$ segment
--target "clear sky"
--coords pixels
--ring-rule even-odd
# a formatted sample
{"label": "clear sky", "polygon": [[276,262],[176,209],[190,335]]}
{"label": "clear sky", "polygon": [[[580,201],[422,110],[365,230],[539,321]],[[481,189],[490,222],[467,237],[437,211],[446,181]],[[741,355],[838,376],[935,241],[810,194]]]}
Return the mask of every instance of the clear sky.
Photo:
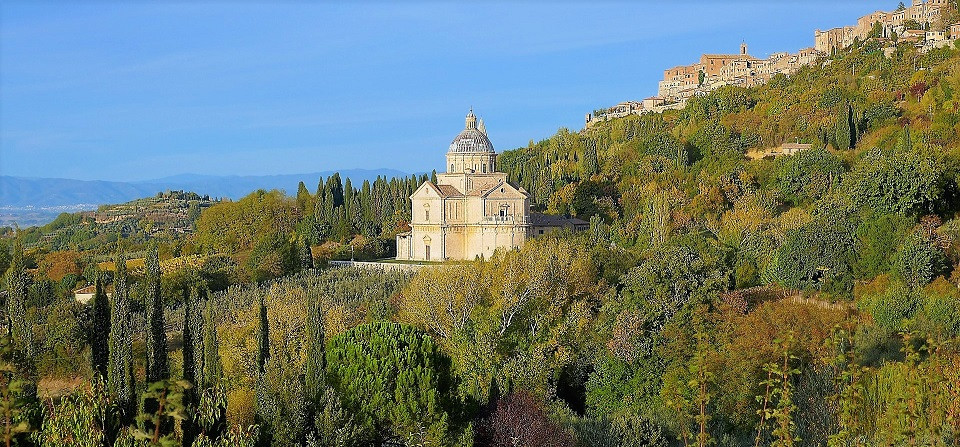
{"label": "clear sky", "polygon": [[310,172],[354,168],[393,168],[408,172],[442,170],[445,149],[463,126],[463,117],[471,106],[485,121],[492,141],[499,152],[548,137],[562,127],[580,130],[586,112],[622,101],[652,96],[665,67],[696,62],[700,53],[735,53],[744,39],[755,57],[813,46],[813,30],[855,23],[857,17],[877,9],[894,10],[896,1],[694,1],[628,2],[388,2],[346,3],[282,2],[0,2],[0,175],[115,180],[142,180],[183,173],[255,175]]}

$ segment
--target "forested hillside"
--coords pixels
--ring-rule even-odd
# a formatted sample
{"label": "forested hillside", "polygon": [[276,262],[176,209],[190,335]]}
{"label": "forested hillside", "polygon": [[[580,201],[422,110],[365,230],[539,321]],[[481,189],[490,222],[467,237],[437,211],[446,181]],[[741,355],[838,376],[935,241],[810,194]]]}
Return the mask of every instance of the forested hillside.
{"label": "forested hillside", "polygon": [[[20,238],[0,253],[6,273],[2,387],[3,436],[21,445],[363,446],[367,445],[588,446],[765,446],[958,445],[960,434],[960,48],[920,53],[904,42],[887,58],[876,42],[868,42],[757,88],[726,87],[690,101],[684,110],[612,120],[579,132],[567,131],[500,155],[499,166],[533,195],[537,209],[589,219],[590,231],[549,235],[485,260],[434,267],[407,274],[324,268],[324,260],[341,256],[388,257],[390,239],[409,223],[409,195],[427,176],[366,182],[358,189],[334,175],[312,192],[303,184],[294,198],[269,190],[206,208],[194,222],[195,232],[168,239],[121,237],[112,261],[24,247]],[[813,146],[794,155],[752,159],[745,155],[797,141]],[[97,295],[89,305],[77,303],[60,282],[93,283]],[[74,266],[68,280],[62,264]]]}

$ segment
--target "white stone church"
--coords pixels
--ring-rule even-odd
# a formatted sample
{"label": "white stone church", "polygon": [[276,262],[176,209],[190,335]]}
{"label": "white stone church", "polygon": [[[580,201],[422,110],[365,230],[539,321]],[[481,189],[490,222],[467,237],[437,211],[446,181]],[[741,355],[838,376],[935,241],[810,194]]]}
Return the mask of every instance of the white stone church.
{"label": "white stone church", "polygon": [[427,180],[412,195],[411,231],[397,235],[397,259],[421,261],[469,260],[479,257],[489,258],[497,248],[518,249],[528,238],[561,227],[569,227],[576,231],[584,229],[589,224],[581,220],[560,218],[536,214],[530,215],[530,195],[524,189],[507,182],[507,173],[497,172],[497,155],[488,137],[482,120],[478,120],[471,109],[466,118],[465,129],[453,140],[446,155],[447,173],[437,174],[437,185]]}

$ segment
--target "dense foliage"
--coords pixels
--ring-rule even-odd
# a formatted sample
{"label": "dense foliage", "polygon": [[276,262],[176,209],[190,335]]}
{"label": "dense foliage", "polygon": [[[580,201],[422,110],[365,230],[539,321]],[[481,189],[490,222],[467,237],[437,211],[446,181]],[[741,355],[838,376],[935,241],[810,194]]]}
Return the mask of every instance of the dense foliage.
{"label": "dense foliage", "polygon": [[[2,241],[0,265],[5,267],[0,385],[3,437],[20,445],[360,446],[385,445],[667,446],[672,445],[956,445],[960,440],[960,93],[960,50],[945,48],[922,54],[904,43],[887,55],[872,39],[795,73],[754,88],[725,87],[689,101],[684,110],[611,120],[578,132],[563,130],[545,140],[502,154],[499,163],[543,211],[589,219],[589,231],[544,236],[488,259],[423,268],[414,274],[325,267],[327,258],[389,256],[389,239],[407,228],[409,195],[427,176],[369,182],[357,189],[333,175],[311,193],[303,184],[295,197],[268,190],[194,211],[189,232],[167,239],[122,231],[91,251],[82,244],[42,245],[35,229]],[[764,149],[799,140],[814,146],[795,155],[763,158]],[[90,283],[96,296],[86,305],[73,300],[72,289]],[[86,224],[66,215],[53,225],[62,230]]]}

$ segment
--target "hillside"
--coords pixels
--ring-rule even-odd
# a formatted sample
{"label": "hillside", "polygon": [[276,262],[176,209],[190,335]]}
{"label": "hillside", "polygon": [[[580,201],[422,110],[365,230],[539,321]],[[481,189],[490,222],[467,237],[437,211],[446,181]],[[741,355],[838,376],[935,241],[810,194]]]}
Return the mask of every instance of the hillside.
{"label": "hillside", "polygon": [[[192,191],[212,197],[238,199],[257,189],[278,189],[294,193],[300,180],[310,185],[332,174],[333,170],[301,174],[252,176],[221,176],[186,174],[134,182],[92,181],[50,178],[31,178],[7,176],[0,176],[0,225],[11,225],[15,223],[21,226],[40,225],[48,223],[61,212],[95,209],[99,205],[125,202],[144,197],[149,197],[161,191]],[[352,169],[341,171],[341,175],[354,179],[358,184],[366,180],[373,181],[379,176],[389,177],[404,176],[403,172],[387,169]]]}
{"label": "hillside", "polygon": [[[171,421],[177,416],[139,414],[136,399],[183,395],[204,434],[241,445],[664,446],[863,446],[960,445],[960,49],[942,48],[922,54],[908,42],[887,53],[872,39],[756,88],[728,86],[690,99],[683,110],[613,119],[575,133],[563,128],[550,138],[499,155],[498,166],[531,194],[538,209],[590,220],[588,231],[550,233],[493,256],[410,274],[323,266],[333,252],[385,255],[396,234],[410,230],[412,192],[430,177],[381,178],[358,187],[336,175],[292,193],[261,190],[218,204],[185,192],[62,217],[47,227],[25,231],[9,257],[7,300],[15,349],[36,355],[14,364],[25,380],[80,375],[87,379],[109,368],[114,381],[47,404],[24,397],[22,407],[82,434],[108,430],[93,418],[59,419],[59,415],[90,415],[88,408],[108,408],[123,433],[139,433],[138,421]],[[92,310],[72,301],[68,287],[98,279],[114,284],[112,301],[96,299]],[[192,395],[167,377],[186,380],[202,391]],[[785,143],[804,144],[794,154],[771,151]],[[153,433],[184,436],[158,422]],[[57,440],[56,433],[43,432],[40,439]],[[90,255],[61,251],[67,245]]]}
{"label": "hillside", "polygon": [[21,230],[21,239],[27,248],[38,248],[48,251],[69,250],[99,252],[106,250],[120,237],[133,243],[142,243],[150,239],[173,240],[193,232],[194,223],[205,209],[217,203],[206,196],[202,197],[192,192],[172,191],[115,205],[101,205],[96,210],[61,214],[50,223],[39,227],[32,227]]}

